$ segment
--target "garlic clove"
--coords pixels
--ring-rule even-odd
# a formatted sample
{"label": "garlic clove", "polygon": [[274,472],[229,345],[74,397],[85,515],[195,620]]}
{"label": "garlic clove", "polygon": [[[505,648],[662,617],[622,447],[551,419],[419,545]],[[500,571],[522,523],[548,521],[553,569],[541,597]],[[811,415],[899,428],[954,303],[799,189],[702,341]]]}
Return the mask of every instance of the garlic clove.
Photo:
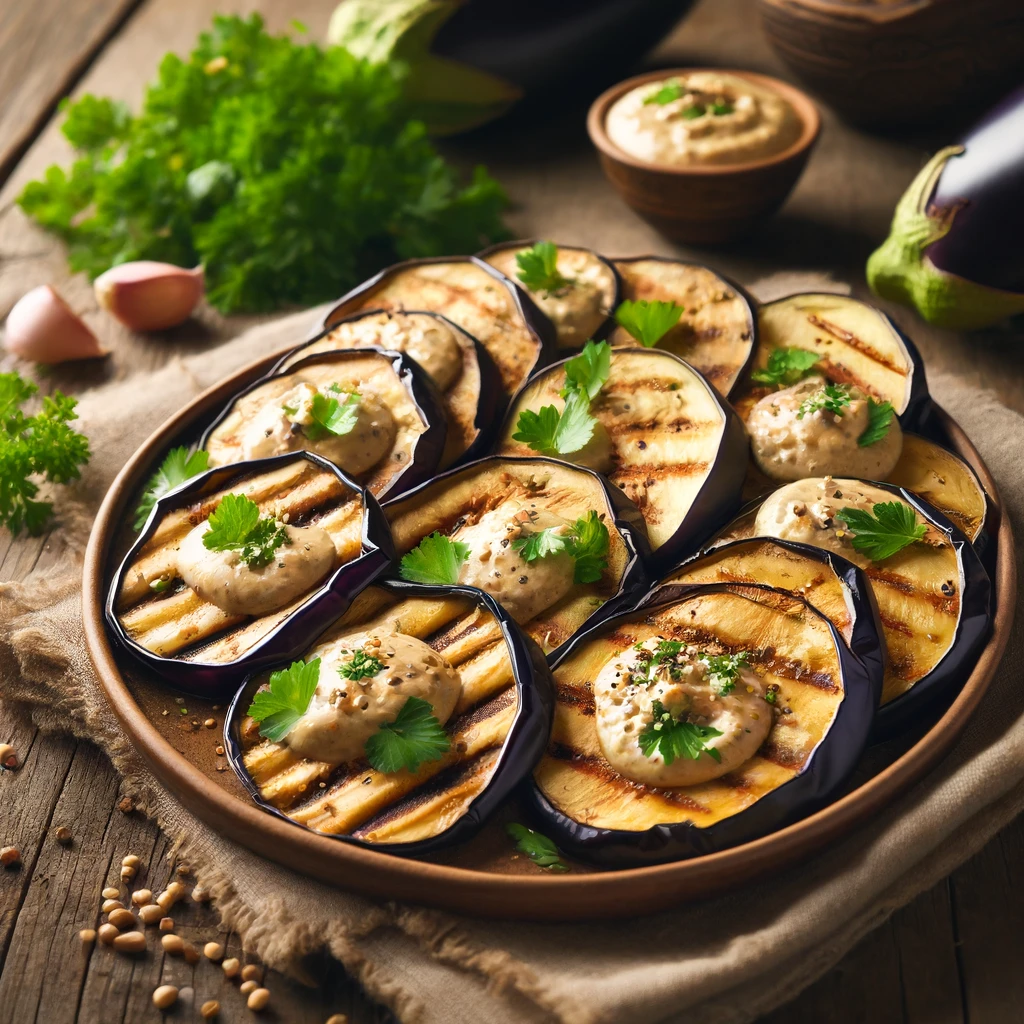
{"label": "garlic clove", "polygon": [[107,353],[94,334],[50,285],[41,285],[29,291],[11,309],[6,322],[5,346],[9,352],[21,358],[44,364],[53,364],[74,360],[104,357]]}
{"label": "garlic clove", "polygon": [[190,270],[169,264],[152,261],[135,261],[114,266],[96,279],[94,283],[95,296],[99,305],[126,326],[136,331],[150,331],[166,329],[178,325],[188,318],[203,295],[204,287],[203,271],[201,267]]}

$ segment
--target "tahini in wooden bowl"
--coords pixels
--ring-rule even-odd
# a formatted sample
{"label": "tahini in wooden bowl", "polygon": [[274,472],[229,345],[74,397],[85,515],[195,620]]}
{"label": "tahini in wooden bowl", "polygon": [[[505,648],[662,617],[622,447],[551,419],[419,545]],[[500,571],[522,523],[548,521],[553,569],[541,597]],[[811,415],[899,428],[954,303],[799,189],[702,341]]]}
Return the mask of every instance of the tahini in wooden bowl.
{"label": "tahini in wooden bowl", "polygon": [[[614,919],[713,896],[797,863],[867,823],[927,773],[950,750],[981,702],[1005,649],[1011,627],[1016,590],[1013,538],[1007,517],[999,517],[999,490],[965,434],[942,412],[950,448],[971,464],[992,500],[993,514],[989,517],[995,537],[993,631],[959,693],[923,735],[895,748],[885,747],[885,761],[868,764],[854,786],[828,806],[801,821],[750,843],[688,861],[620,871],[547,874],[521,858],[509,858],[509,843],[497,824],[488,824],[477,838],[439,861],[417,861],[353,847],[275,819],[257,807],[213,749],[207,732],[193,733],[160,713],[169,703],[167,686],[123,655],[104,626],[103,599],[124,542],[123,529],[137,495],[159,455],[172,444],[197,435],[200,424],[240,388],[268,369],[273,360],[262,360],[200,396],[148,439],[122,469],[101,505],[86,553],[83,577],[83,618],[87,644],[98,678],[125,733],[154,772],[198,816],[229,839],[303,874],[379,897],[423,903],[478,916],[541,920]],[[218,716],[211,703],[190,697],[190,712]]]}
{"label": "tahini in wooden bowl", "polygon": [[653,71],[627,79],[602,93],[591,105],[587,120],[588,133],[598,153],[605,175],[624,201],[660,232],[675,241],[694,244],[727,242],[746,233],[779,209],[799,179],[820,132],[820,116],[813,102],[800,90],[778,79],[747,71],[730,69],[726,72],[778,93],[795,111],[802,125],[796,142],[778,154],[743,163],[716,165],[675,166],[648,162],[627,154],[610,140],[605,122],[611,106],[624,94],[642,85],[704,69],[686,68]]}

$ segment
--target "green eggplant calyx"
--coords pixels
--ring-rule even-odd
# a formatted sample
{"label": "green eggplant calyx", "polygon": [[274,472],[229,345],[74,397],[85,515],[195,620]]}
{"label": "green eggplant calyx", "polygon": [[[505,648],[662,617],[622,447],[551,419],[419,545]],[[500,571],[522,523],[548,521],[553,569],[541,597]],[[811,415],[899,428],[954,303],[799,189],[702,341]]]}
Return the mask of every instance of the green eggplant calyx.
{"label": "green eggplant calyx", "polygon": [[869,286],[880,297],[913,307],[928,322],[936,326],[959,330],[971,330],[989,326],[1024,310],[1024,295],[990,288],[940,270],[927,257],[926,248],[947,234],[960,207],[956,205],[939,208],[930,203],[936,184],[948,160],[964,151],[962,146],[949,146],[937,152],[922,169],[900,199],[895,209],[889,236],[867,261],[866,275]]}
{"label": "green eggplant calyx", "polygon": [[330,44],[344,47],[356,57],[378,63],[398,60],[409,68],[404,87],[413,117],[425,122],[431,135],[448,135],[469,130],[501,115],[522,96],[522,91],[514,84],[465,64],[432,54],[429,50],[438,31],[461,4],[457,0],[342,0],[332,14],[327,35]]}

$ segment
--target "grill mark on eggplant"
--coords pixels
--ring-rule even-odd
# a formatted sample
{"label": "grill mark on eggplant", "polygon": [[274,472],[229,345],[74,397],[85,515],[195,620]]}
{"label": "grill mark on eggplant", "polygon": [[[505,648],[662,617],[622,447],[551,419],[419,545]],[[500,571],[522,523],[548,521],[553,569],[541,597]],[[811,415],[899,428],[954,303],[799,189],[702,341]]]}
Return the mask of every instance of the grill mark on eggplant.
{"label": "grill mark on eggplant", "polygon": [[452,720],[446,726],[446,731],[450,734],[462,731],[480,723],[514,705],[516,700],[515,687],[509,686],[494,696]]}
{"label": "grill mark on eggplant", "polygon": [[798,770],[805,764],[808,756],[806,752],[795,750],[769,738],[758,752],[758,756],[782,768]]}
{"label": "grill mark on eggplant", "polygon": [[647,487],[651,486],[660,479],[666,479],[676,476],[693,476],[707,473],[710,464],[704,462],[692,463],[654,464],[643,464],[636,466],[620,466],[612,473],[612,478],[617,484],[620,479],[635,485],[642,476]]}
{"label": "grill mark on eggplant", "polygon": [[898,364],[875,349],[853,333],[814,313],[807,315],[807,320],[812,326],[817,327],[865,356],[872,361],[885,367],[903,377],[907,376],[906,367]]}
{"label": "grill mark on eggplant", "polygon": [[926,602],[937,612],[955,618],[959,613],[959,599],[956,591],[950,596],[935,593],[917,585],[911,580],[905,577],[869,566],[865,571],[873,586],[877,584]]}
{"label": "grill mark on eggplant", "polygon": [[586,716],[592,716],[596,714],[596,703],[592,691],[586,687],[560,681],[557,685],[557,699],[558,703],[571,707],[579,713]]}
{"label": "grill mark on eggplant", "polygon": [[721,422],[695,421],[682,417],[670,420],[654,419],[642,421],[616,416],[610,427],[606,426],[612,436],[630,435],[639,433],[655,435],[659,434],[700,433],[720,430]]}

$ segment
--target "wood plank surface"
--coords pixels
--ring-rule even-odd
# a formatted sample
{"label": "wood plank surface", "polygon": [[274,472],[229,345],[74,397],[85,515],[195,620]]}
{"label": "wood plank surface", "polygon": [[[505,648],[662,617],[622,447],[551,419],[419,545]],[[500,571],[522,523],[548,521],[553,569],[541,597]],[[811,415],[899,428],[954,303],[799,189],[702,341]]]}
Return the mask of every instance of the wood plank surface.
{"label": "wood plank surface", "polygon": [[[163,982],[181,987],[181,1001],[169,1019],[199,1022],[199,1005],[213,997],[221,1002],[220,1022],[252,1021],[235,984],[207,960],[192,966],[163,954],[152,934],[146,955],[126,958],[100,946],[83,952],[77,931],[97,923],[100,889],[117,880],[121,856],[136,852],[147,866],[141,881],[156,890],[176,874],[164,839],[152,823],[118,810],[119,782],[104,756],[87,743],[37,734],[0,706],[0,741],[11,742],[27,760],[20,772],[0,772],[0,845],[15,844],[24,856],[21,869],[0,871],[0,1024],[132,1024],[165,1019],[151,1004],[152,989]],[[1024,826],[1018,821],[948,879],[897,913],[791,1004],[763,1019],[764,1024],[998,1024],[1022,1018],[1024,975],[1018,968],[1024,912],[1014,884],[1024,873]],[[297,17],[321,38],[334,0],[303,0],[285,5],[263,0],[148,0],[136,6],[135,0],[15,0],[0,12],[0,177],[69,84],[135,103],[165,50],[187,51],[214,11],[265,10],[274,29]],[[756,237],[723,251],[680,250],[749,282],[774,271],[823,269],[862,288],[863,260],[885,232],[892,206],[928,153],[947,138],[884,139],[845,127],[826,111],[824,138],[786,210]],[[677,251],[621,206],[602,178],[583,129],[583,106],[570,102],[541,126],[515,119],[445,145],[455,160],[487,163],[515,200],[512,229],[622,254]],[[206,309],[197,321],[156,337],[135,336],[98,313],[87,281],[67,274],[61,245],[28,223],[12,202],[26,182],[69,155],[56,119],[48,120],[0,190],[0,319],[23,292],[38,283],[54,283],[114,351],[104,362],[56,369],[41,385],[76,391],[232,337],[254,319],[224,319]],[[705,0],[649,60],[656,65],[731,65],[780,74],[780,67],[758,31],[751,0]],[[1024,412],[1024,347],[1020,331],[1001,328],[968,338],[924,328],[902,309],[895,316],[912,327],[930,368],[949,369],[997,390],[1005,402]],[[393,1018],[368,1002],[337,964],[324,959],[308,965],[317,987],[307,988],[274,973],[268,977],[274,1003],[263,1019],[313,1024],[341,1011],[355,1024],[380,1024]],[[0,537],[0,579],[18,579],[34,567],[55,564],[65,555],[58,530],[53,536],[15,542]],[[175,909],[178,932],[192,941],[225,940],[229,955],[242,955],[237,936],[218,936],[214,908],[190,902]],[[74,841],[62,847],[53,836],[61,824],[72,829]]]}

